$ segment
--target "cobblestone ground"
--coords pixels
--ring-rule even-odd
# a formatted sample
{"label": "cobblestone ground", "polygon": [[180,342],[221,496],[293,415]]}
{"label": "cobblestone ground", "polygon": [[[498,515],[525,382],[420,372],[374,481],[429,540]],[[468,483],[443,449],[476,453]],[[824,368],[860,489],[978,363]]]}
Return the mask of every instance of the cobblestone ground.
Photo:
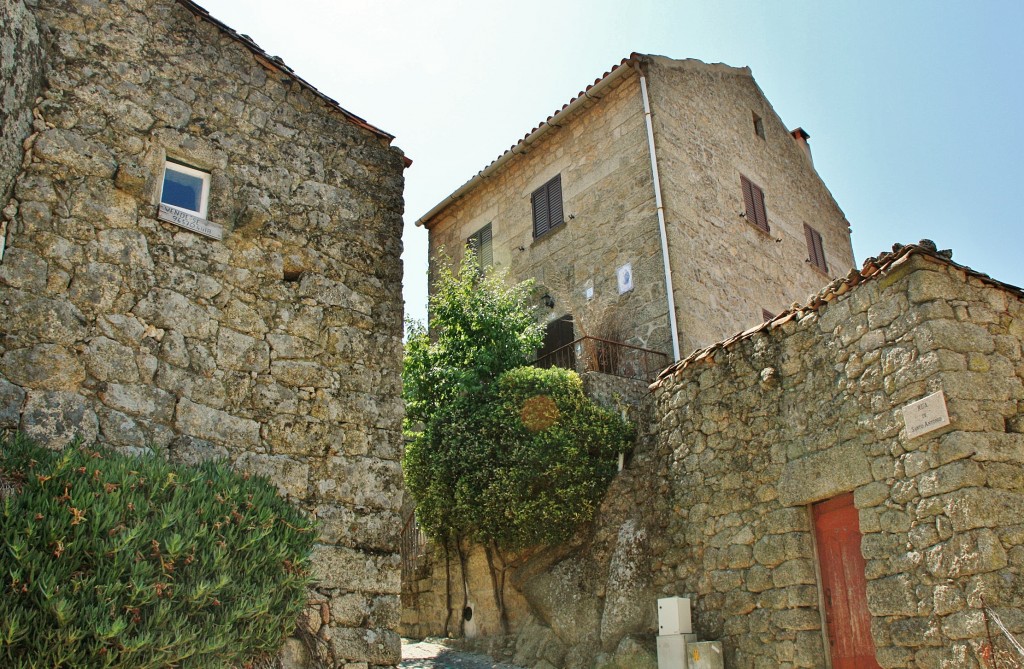
{"label": "cobblestone ground", "polygon": [[447,647],[442,639],[429,638],[422,641],[402,640],[402,654],[403,660],[399,667],[403,669],[523,669],[513,665],[497,662],[488,656],[460,651]]}

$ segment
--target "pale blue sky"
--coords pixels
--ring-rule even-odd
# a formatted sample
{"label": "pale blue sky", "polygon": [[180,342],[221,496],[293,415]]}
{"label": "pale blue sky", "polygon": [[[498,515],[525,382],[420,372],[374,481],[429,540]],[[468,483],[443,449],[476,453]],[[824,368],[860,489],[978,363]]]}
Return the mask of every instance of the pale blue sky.
{"label": "pale blue sky", "polygon": [[415,162],[406,173],[405,292],[407,314],[422,319],[426,312],[426,233],[412,223],[614,64],[633,51],[748,67],[786,125],[809,131],[815,165],[851,223],[856,261],[888,249],[893,242],[911,243],[925,237],[954,250],[954,259],[1009,283],[1024,285],[1024,206],[1024,120],[1024,1],[809,1],[751,2],[727,1],[578,0],[501,2],[444,0],[292,0],[198,0],[216,17],[249,36],[347,109],[396,136],[396,142]]}

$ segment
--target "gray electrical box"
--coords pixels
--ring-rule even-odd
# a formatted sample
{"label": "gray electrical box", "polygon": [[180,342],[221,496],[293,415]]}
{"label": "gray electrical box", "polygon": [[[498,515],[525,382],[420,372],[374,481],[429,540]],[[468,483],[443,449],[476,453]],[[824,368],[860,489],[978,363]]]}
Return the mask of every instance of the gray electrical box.
{"label": "gray electrical box", "polygon": [[658,635],[657,642],[658,669],[687,669],[687,656],[686,649],[688,643],[697,642],[697,634],[680,634]]}
{"label": "gray electrical box", "polygon": [[700,642],[694,642],[686,644],[687,664],[687,669],[724,669],[724,659],[722,649],[722,645],[720,641],[704,641]]}

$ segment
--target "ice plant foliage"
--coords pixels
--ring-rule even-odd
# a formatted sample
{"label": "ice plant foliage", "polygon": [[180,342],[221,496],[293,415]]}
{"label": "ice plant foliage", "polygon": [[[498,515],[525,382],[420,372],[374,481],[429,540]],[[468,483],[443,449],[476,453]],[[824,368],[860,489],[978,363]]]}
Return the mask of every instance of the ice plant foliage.
{"label": "ice plant foliage", "polygon": [[221,463],[206,463],[198,467],[176,466],[155,457],[133,457],[76,443],[59,452],[40,448],[19,435],[0,444],[0,480],[8,484],[0,500],[0,666],[13,669],[102,667],[117,668],[211,667],[241,665],[278,648],[293,628],[307,597],[309,555],[316,536],[312,522],[280,497],[266,480],[244,477]]}

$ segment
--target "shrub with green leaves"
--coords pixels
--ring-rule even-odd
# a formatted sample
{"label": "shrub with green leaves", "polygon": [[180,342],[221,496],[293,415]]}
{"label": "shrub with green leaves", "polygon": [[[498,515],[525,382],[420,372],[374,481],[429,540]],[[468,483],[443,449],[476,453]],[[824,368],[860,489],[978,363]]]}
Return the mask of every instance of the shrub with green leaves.
{"label": "shrub with green leaves", "polygon": [[404,462],[407,484],[418,503],[418,517],[425,530],[434,538],[464,537],[512,550],[543,544],[555,544],[569,539],[580,526],[592,518],[616,469],[617,454],[629,450],[633,434],[630,424],[614,412],[595,405],[584,393],[580,377],[572,370],[524,367],[507,371],[482,395],[467,396],[445,407],[408,446]]}
{"label": "shrub with green leaves", "polygon": [[309,555],[317,534],[310,520],[280,497],[265,480],[244,478],[222,463],[207,463],[197,467],[176,466],[154,457],[130,457],[98,448],[73,445],[62,451],[45,450],[18,436],[0,443],[0,666],[8,668],[204,668],[243,663],[279,648],[293,628],[307,598]]}
{"label": "shrub with green leaves", "polygon": [[429,303],[431,319],[429,329],[415,322],[409,322],[403,370],[403,397],[408,421],[428,423],[453,402],[461,398],[482,392],[503,372],[528,363],[543,341],[543,328],[537,323],[534,308],[528,305],[533,282],[507,283],[507,272],[489,268],[481,274],[473,250],[468,246],[457,273],[449,266],[443,253]]}

